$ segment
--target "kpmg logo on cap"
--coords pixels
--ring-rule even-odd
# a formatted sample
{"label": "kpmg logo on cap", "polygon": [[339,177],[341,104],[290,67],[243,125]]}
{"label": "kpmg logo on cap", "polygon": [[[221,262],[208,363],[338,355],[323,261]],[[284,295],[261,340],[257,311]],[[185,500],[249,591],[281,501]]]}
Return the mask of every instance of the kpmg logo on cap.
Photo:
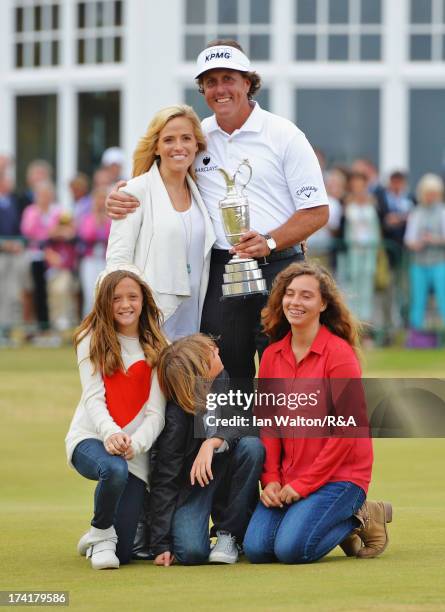
{"label": "kpmg logo on cap", "polygon": [[223,47],[225,48],[218,48],[219,50],[218,51],[210,49],[208,53],[206,54],[205,59],[205,63],[215,59],[228,59],[232,58],[232,48],[228,47]]}

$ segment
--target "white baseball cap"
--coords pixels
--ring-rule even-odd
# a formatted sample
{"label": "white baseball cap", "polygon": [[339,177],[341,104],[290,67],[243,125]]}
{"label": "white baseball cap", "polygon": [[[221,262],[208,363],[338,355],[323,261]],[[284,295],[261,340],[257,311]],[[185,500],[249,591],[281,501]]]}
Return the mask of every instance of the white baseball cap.
{"label": "white baseball cap", "polygon": [[101,160],[103,166],[109,166],[114,164],[123,165],[125,160],[124,154],[121,148],[115,146],[106,149],[103,154]]}
{"label": "white baseball cap", "polygon": [[251,70],[249,58],[244,53],[238,49],[230,46],[222,45],[205,48],[198,56],[196,67],[197,71],[194,78],[197,78],[206,71],[219,68],[223,68],[235,70],[243,72],[247,72]]}

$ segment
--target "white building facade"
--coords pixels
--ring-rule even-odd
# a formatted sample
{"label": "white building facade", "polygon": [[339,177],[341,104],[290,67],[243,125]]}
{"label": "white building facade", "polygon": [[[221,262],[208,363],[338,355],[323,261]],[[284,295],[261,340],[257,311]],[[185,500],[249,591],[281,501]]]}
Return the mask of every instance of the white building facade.
{"label": "white building facade", "polygon": [[445,167],[445,0],[163,0],[0,0],[0,153],[10,153],[16,158],[18,181],[23,181],[25,165],[34,158],[46,158],[55,166],[60,198],[67,199],[67,183],[78,170],[90,173],[98,166],[103,148],[119,144],[125,150],[130,171],[132,151],[152,115],[161,107],[181,100],[193,104],[203,117],[206,107],[193,81],[194,59],[208,41],[215,38],[237,38],[251,58],[252,63],[264,80],[258,101],[271,111],[294,120],[330,161],[348,163],[360,155],[372,159],[384,174],[396,168],[410,169],[413,182],[425,171],[443,172]]}

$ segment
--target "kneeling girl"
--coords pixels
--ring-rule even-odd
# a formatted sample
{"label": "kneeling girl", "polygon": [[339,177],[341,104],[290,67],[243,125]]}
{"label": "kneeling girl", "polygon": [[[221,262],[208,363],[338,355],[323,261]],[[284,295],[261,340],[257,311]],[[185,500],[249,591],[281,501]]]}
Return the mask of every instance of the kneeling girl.
{"label": "kneeling girl", "polygon": [[148,479],[148,452],[164,426],[165,416],[165,399],[160,389],[155,367],[161,351],[168,345],[160,329],[161,316],[148,286],[137,274],[126,270],[118,270],[106,275],[101,282],[92,312],[83,321],[75,333],[74,338],[82,387],[82,395],[65,440],[68,460],[84,478],[98,481],[94,497],[94,513],[89,531],[79,540],[78,552],[90,558],[93,569],[115,568],[130,561],[133,541]]}
{"label": "kneeling girl", "polygon": [[[284,563],[308,563],[321,558],[340,543],[347,556],[372,557],[382,553],[387,544],[386,523],[391,520],[391,505],[383,502],[365,502],[373,461],[372,441],[369,437],[337,437],[301,438],[294,436],[281,439],[266,433],[262,438],[267,453],[262,478],[263,492],[247,531],[244,545],[247,558],[254,563],[280,561]],[[360,379],[361,371],[356,353],[358,342],[358,329],[330,275],[323,268],[307,263],[290,264],[277,277],[266,307],[262,312],[264,328],[273,343],[263,353],[258,378],[299,379]],[[332,385],[341,386],[342,380]]]}

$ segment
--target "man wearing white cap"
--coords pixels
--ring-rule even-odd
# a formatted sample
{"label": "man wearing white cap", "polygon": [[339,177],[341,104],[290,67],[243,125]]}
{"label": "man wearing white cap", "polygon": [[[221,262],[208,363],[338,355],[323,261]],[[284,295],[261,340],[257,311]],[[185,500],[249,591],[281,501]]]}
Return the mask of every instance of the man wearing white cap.
{"label": "man wearing white cap", "polygon": [[[220,40],[211,43],[198,55],[196,76],[199,88],[214,115],[201,122],[208,144],[207,151],[198,154],[195,161],[195,170],[199,189],[214,225],[216,239],[212,254],[208,291],[203,309],[201,331],[220,337],[222,360],[231,377],[250,379],[255,375],[254,357],[257,349],[261,354],[268,342],[260,331],[260,313],[266,297],[258,295],[243,299],[231,298],[220,301],[224,267],[235,251],[241,256],[258,258],[261,263],[268,263],[262,269],[269,288],[276,274],[292,262],[304,258],[300,243],[328,221],[328,200],[318,162],[314,152],[303,133],[290,121],[263,110],[252,98],[262,84],[259,75],[251,70],[250,61],[236,41]],[[248,159],[253,171],[251,180],[246,189],[250,207],[250,225],[252,230],[243,235],[239,244],[232,249],[225,236],[219,210],[219,201],[225,197],[226,189],[219,167],[233,174],[244,159]],[[107,207],[110,217],[118,219],[139,205],[127,193],[114,191],[108,198]]]}
{"label": "man wearing white cap", "polygon": [[116,182],[122,178],[122,168],[124,164],[125,160],[124,153],[122,149],[116,146],[114,146],[106,149],[103,153],[101,161],[103,167],[107,168],[110,178],[110,182],[112,183]]}

